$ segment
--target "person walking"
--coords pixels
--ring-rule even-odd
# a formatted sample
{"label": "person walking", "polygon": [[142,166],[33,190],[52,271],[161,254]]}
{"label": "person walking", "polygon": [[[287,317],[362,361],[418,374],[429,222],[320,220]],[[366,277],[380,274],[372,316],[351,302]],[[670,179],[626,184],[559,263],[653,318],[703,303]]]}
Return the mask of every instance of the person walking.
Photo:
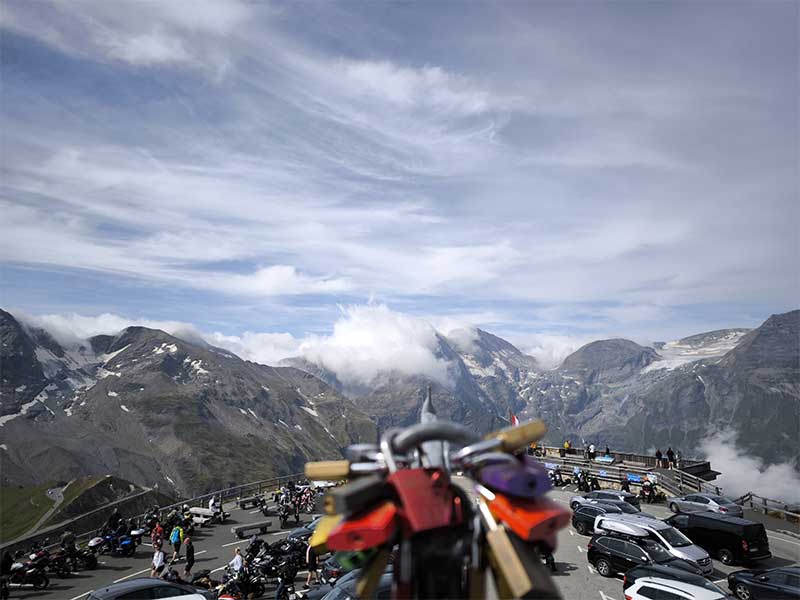
{"label": "person walking", "polygon": [[165,555],[162,549],[162,545],[160,539],[154,546],[154,552],[151,565],[151,577],[159,577],[165,567]]}
{"label": "person walking", "polygon": [[174,552],[170,562],[172,564],[180,560],[180,551],[184,536],[184,531],[180,524],[176,524],[172,530],[169,540],[173,547]]}
{"label": "person walking", "polygon": [[312,546],[308,544],[306,552],[306,559],[308,571],[307,579],[305,584],[305,588],[309,588],[311,583],[312,575],[318,585],[320,584],[320,580],[318,572],[318,560],[317,555]]}
{"label": "person walking", "polygon": [[589,460],[594,461],[596,454],[596,449],[594,444],[593,443],[589,445]]}
{"label": "person walking", "polygon": [[655,454],[656,464],[657,467],[662,467],[663,465],[663,455],[660,449],[661,448],[657,449]]}
{"label": "person walking", "polygon": [[675,454],[671,447],[668,447],[667,453],[666,453],[668,462],[668,466],[669,470],[674,468],[675,460]]}
{"label": "person walking", "polygon": [[183,574],[184,579],[188,580],[191,575],[191,570],[195,561],[195,557],[194,546],[191,537],[187,536],[184,541],[184,546],[186,561],[186,563]]}
{"label": "person walking", "polygon": [[242,569],[244,564],[244,560],[242,556],[240,547],[236,547],[234,553],[233,559],[229,562],[229,566],[238,574]]}
{"label": "person walking", "polygon": [[159,544],[163,541],[164,533],[163,527],[161,525],[159,520],[157,519],[153,528],[152,529],[150,534],[152,546],[155,548],[156,544]]}

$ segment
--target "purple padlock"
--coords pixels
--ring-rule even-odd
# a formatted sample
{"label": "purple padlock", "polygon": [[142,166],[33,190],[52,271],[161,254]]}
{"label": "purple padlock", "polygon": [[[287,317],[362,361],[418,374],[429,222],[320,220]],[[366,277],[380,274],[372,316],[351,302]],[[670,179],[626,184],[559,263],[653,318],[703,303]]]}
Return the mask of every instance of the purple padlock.
{"label": "purple padlock", "polygon": [[486,464],[479,469],[478,478],[483,485],[492,490],[510,496],[524,498],[538,498],[550,490],[552,486],[546,470],[541,464],[524,454],[520,459],[508,460]]}

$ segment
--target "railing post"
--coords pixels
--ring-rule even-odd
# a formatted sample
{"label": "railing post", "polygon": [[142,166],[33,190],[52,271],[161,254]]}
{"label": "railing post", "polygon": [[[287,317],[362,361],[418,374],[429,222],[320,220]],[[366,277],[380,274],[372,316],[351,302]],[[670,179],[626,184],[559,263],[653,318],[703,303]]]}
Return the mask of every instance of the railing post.
{"label": "railing post", "polygon": [[767,512],[767,499],[765,498],[761,498],[763,506],[764,513],[766,516]]}

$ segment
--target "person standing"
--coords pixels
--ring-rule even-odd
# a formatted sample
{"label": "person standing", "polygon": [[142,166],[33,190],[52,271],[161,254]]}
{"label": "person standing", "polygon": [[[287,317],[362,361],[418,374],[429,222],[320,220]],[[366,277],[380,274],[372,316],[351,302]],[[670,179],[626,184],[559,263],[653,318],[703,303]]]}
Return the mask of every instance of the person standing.
{"label": "person standing", "polygon": [[594,444],[593,443],[589,445],[589,459],[593,461],[595,459],[596,453],[596,449]]}
{"label": "person standing", "polygon": [[674,467],[675,459],[675,454],[671,447],[672,446],[669,446],[667,452],[668,468],[671,469],[675,468]]}
{"label": "person standing", "polygon": [[180,551],[184,536],[184,532],[182,527],[178,524],[174,526],[170,535],[170,543],[172,544],[174,552],[170,562],[172,564],[180,559]]}
{"label": "person standing", "polygon": [[194,548],[192,540],[190,536],[187,536],[184,541],[184,547],[186,560],[186,564],[183,573],[184,579],[188,579],[191,575],[191,570],[195,561]]}
{"label": "person standing", "polygon": [[320,580],[318,572],[318,562],[317,555],[312,546],[308,544],[306,552],[306,559],[308,571],[308,574],[305,586],[306,588],[310,587],[312,575],[318,585],[320,584]]}
{"label": "person standing", "polygon": [[154,552],[151,565],[151,577],[159,577],[164,568],[165,564],[165,557],[160,540],[154,547]]}
{"label": "person standing", "polygon": [[663,455],[660,449],[661,448],[657,449],[655,454],[656,464],[657,467],[662,467],[663,465]]}

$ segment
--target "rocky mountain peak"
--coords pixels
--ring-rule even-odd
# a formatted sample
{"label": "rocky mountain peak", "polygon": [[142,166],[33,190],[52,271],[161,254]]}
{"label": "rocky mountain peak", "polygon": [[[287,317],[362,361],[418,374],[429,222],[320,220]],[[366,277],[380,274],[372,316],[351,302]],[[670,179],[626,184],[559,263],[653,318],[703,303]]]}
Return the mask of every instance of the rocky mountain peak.
{"label": "rocky mountain peak", "polygon": [[654,348],[645,347],[626,339],[608,339],[592,342],[583,346],[567,357],[560,367],[561,371],[581,376],[587,381],[606,380],[614,380],[626,377],[660,359]]}

